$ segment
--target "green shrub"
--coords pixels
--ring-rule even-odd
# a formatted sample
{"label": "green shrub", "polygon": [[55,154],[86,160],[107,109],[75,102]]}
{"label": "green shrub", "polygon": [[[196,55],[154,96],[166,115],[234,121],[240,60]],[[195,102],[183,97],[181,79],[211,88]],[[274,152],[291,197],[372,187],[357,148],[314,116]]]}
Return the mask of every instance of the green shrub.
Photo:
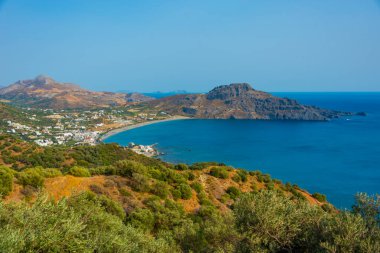
{"label": "green shrub", "polygon": [[224,167],[214,167],[210,169],[210,175],[211,175],[217,178],[226,179],[228,178],[229,174],[226,168]]}
{"label": "green shrub", "polygon": [[152,211],[148,209],[136,208],[134,211],[129,214],[127,218],[127,222],[132,225],[132,226],[140,229],[144,231],[150,232],[154,227],[155,222],[155,218],[153,213]]}
{"label": "green shrub", "polygon": [[47,197],[39,197],[31,204],[20,203],[19,205],[7,205],[1,204],[0,208],[2,227],[0,230],[0,252],[162,252],[166,253],[179,251],[174,244],[170,246],[164,239],[156,239],[129,225],[125,225],[120,217],[108,212],[101,202],[98,198],[90,199],[83,194],[56,202],[47,200]]}
{"label": "green shrub", "polygon": [[211,166],[225,166],[225,164],[224,163],[212,162],[199,162],[197,163],[193,163],[189,168],[189,169],[194,170],[202,170]]}
{"label": "green shrub", "polygon": [[2,197],[6,196],[12,191],[13,187],[13,182],[14,172],[10,169],[4,166],[0,166],[0,194]]}
{"label": "green shrub", "polygon": [[124,220],[126,216],[125,212],[122,206],[117,202],[116,202],[109,198],[103,195],[102,195],[98,197],[100,204],[105,210],[107,212],[118,217],[122,220]]}
{"label": "green shrub", "polygon": [[174,169],[179,170],[185,170],[189,169],[188,165],[181,163],[180,164],[176,164],[174,167]]}
{"label": "green shrub", "polygon": [[167,198],[170,192],[169,189],[169,185],[167,183],[160,181],[157,181],[151,191],[154,194],[158,196],[163,199]]}
{"label": "green shrub", "polygon": [[12,147],[12,150],[18,153],[22,151],[22,148],[18,146],[17,147],[16,145]]}
{"label": "green shrub", "polygon": [[131,193],[127,190],[123,188],[119,188],[121,189],[118,189],[119,193],[123,196],[126,197],[130,197],[131,195]]}
{"label": "green shrub", "polygon": [[312,197],[313,197],[319,201],[320,202],[326,202],[326,195],[318,193],[314,193],[313,195],[312,193]]}
{"label": "green shrub", "polygon": [[142,174],[137,173],[133,173],[131,180],[130,185],[134,191],[143,192],[149,192],[150,190],[150,182],[148,177]]}
{"label": "green shrub", "polygon": [[40,171],[36,169],[27,169],[17,174],[16,175],[17,178],[19,183],[24,186],[24,187],[28,185],[33,187],[38,188],[42,187],[44,183],[44,177]]}
{"label": "green shrub", "polygon": [[240,170],[237,170],[237,174],[239,175],[240,179],[242,182],[246,182],[247,180],[247,178],[248,172],[242,169],[238,169]]}
{"label": "green shrub", "polygon": [[180,191],[181,190],[175,189],[174,188],[171,192],[172,196],[174,200],[180,199],[182,195]]}
{"label": "green shrub", "polygon": [[128,177],[132,177],[134,173],[143,174],[147,174],[148,172],[148,168],[142,164],[138,162],[134,161],[127,160],[123,160],[115,163],[116,173],[118,175]]}
{"label": "green shrub", "polygon": [[199,194],[202,190],[203,192],[203,187],[200,183],[196,182],[195,182],[191,184],[191,187]]}
{"label": "green shrub", "polygon": [[231,186],[227,188],[226,192],[230,195],[231,199],[235,200],[241,195],[241,191],[237,188],[233,186]]}
{"label": "green shrub", "polygon": [[192,181],[196,178],[195,177],[194,173],[190,172],[188,174],[187,172],[188,178],[188,180]]}
{"label": "green shrub", "polygon": [[47,169],[43,169],[42,172],[44,176],[44,177],[48,178],[52,178],[60,176],[62,176],[62,172],[60,170],[53,168],[49,168]]}
{"label": "green shrub", "polygon": [[273,190],[274,188],[274,184],[272,180],[271,182],[265,183],[266,188],[269,190]]}
{"label": "green shrub", "polygon": [[72,167],[69,171],[69,174],[74,176],[77,177],[91,177],[91,174],[87,168],[76,166]]}
{"label": "green shrub", "polygon": [[232,180],[236,182],[237,183],[241,182],[242,180],[240,176],[239,177],[239,173],[238,175],[237,173],[233,175]]}
{"label": "green shrub", "polygon": [[183,184],[180,184],[178,188],[181,193],[181,198],[187,200],[191,198],[192,196],[192,191],[191,187],[187,184],[181,183]]}

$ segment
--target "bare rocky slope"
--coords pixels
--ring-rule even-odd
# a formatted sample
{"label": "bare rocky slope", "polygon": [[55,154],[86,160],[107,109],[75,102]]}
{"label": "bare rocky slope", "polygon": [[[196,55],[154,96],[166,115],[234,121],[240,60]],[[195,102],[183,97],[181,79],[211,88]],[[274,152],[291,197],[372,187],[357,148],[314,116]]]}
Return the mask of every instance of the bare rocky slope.
{"label": "bare rocky slope", "polygon": [[144,95],[135,93],[131,94],[127,94],[108,92],[96,92],[87,90],[73,84],[67,83],[61,83],[56,81],[49,77],[40,75],[34,79],[28,80],[21,80],[4,88],[0,88],[0,98],[3,99],[10,100],[11,102],[25,106],[59,109],[90,108],[116,106],[121,106],[133,102],[147,101],[153,99]]}
{"label": "bare rocky slope", "polygon": [[157,110],[161,110],[172,114],[188,116],[196,118],[217,119],[254,119],[277,120],[326,120],[337,117],[353,115],[353,113],[323,109],[313,106],[303,105],[292,99],[276,97],[268,93],[256,90],[246,83],[238,83],[217,87],[205,94],[200,94],[178,95],[150,101],[146,103]]}

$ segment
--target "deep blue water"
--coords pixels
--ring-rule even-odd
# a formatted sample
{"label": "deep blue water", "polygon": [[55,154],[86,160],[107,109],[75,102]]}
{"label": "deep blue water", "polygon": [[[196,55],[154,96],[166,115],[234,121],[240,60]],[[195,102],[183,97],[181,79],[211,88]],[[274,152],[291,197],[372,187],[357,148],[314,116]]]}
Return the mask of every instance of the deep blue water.
{"label": "deep blue water", "polygon": [[380,93],[274,93],[278,96],[294,98],[303,103],[333,109],[351,111],[363,111],[367,113],[366,117],[357,116],[324,122],[232,120],[184,120],[159,123],[123,132],[108,138],[105,142],[115,142],[125,145],[132,141],[139,144],[149,144],[158,143],[158,148],[166,154],[161,157],[164,161],[190,163],[200,161],[216,161],[251,170],[259,170],[283,181],[296,184],[312,193],[317,192],[325,193],[329,201],[341,208],[350,208],[353,202],[353,197],[356,192],[380,193]]}

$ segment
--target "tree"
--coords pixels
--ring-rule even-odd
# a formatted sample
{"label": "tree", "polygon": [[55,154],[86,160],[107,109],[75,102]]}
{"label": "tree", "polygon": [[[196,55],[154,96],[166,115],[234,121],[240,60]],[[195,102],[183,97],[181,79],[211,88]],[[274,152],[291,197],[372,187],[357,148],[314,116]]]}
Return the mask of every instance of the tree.
{"label": "tree", "polygon": [[4,166],[0,166],[0,195],[2,196],[6,196],[12,191],[13,185],[13,180],[14,174],[13,170],[9,169],[9,168]]}

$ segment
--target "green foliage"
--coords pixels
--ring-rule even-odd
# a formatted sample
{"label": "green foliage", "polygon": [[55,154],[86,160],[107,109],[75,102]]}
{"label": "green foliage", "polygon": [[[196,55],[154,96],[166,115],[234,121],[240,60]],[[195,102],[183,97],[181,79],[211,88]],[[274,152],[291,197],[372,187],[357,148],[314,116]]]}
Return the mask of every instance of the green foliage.
{"label": "green foliage", "polygon": [[229,195],[231,198],[232,199],[236,200],[241,194],[241,191],[237,188],[233,186],[229,186],[231,187],[228,187],[226,191]]}
{"label": "green foliage", "polygon": [[196,163],[193,163],[189,168],[189,169],[194,170],[202,170],[211,166],[225,166],[225,164],[216,162],[200,162]]}
{"label": "green foliage", "polygon": [[115,168],[115,174],[118,175],[127,177],[131,177],[134,175],[133,174],[137,173],[142,175],[147,174],[148,170],[149,169],[142,164],[136,161],[122,160],[123,161],[119,161],[114,164]]}
{"label": "green foliage", "polygon": [[17,174],[16,175],[18,181],[21,185],[26,186],[28,185],[33,187],[35,188],[39,188],[43,186],[44,182],[44,176],[41,169],[35,168],[30,168],[32,169],[27,169]]}
{"label": "green foliage", "polygon": [[9,168],[4,166],[0,166],[0,194],[2,197],[6,196],[12,191],[13,185],[13,180],[14,174],[13,170],[9,169]]}
{"label": "green foliage", "polygon": [[266,188],[269,190],[273,190],[274,188],[274,183],[275,182],[271,181],[267,183],[265,183]]}
{"label": "green foliage", "polygon": [[191,198],[192,196],[192,191],[191,187],[187,184],[182,183],[182,184],[179,185],[178,189],[181,193],[181,198],[186,200]]}
{"label": "green foliage", "polygon": [[2,252],[172,252],[177,250],[171,248],[164,240],[156,239],[143,233],[139,230],[128,225],[124,225],[120,218],[106,211],[98,199],[90,199],[86,194],[72,197],[68,200],[62,200],[57,203],[50,201],[45,197],[39,197],[36,202],[32,205],[21,204],[16,206],[0,204],[0,219],[1,223],[0,238],[0,247]]}
{"label": "green foliage", "polygon": [[167,183],[160,181],[157,181],[151,191],[154,194],[158,196],[163,199],[167,198],[170,192],[169,189],[169,185]]}
{"label": "green foliage", "polygon": [[191,184],[191,187],[199,194],[202,190],[203,192],[203,188],[202,184],[198,183],[199,182],[195,182]]}
{"label": "green foliage", "polygon": [[172,196],[174,200],[180,199],[182,196],[181,191],[177,189],[173,189],[171,192]]}
{"label": "green foliage", "polygon": [[133,226],[142,230],[147,231],[149,232],[153,230],[155,223],[155,217],[152,211],[148,209],[136,208],[133,212],[129,214],[127,218],[127,222]]}
{"label": "green foliage", "polygon": [[185,170],[189,169],[188,165],[181,163],[180,164],[176,164],[174,167],[174,169],[179,170]]}
{"label": "green foliage", "polygon": [[237,171],[237,175],[239,175],[240,179],[240,181],[245,182],[247,182],[248,177],[247,179],[247,177],[249,173],[246,171],[242,169],[238,169]]}
{"label": "green foliage", "polygon": [[87,169],[83,167],[77,166],[72,167],[69,171],[69,174],[74,176],[77,177],[90,177],[91,175],[91,174],[88,169]]}
{"label": "green foliage", "polygon": [[358,193],[355,197],[355,203],[353,206],[353,213],[359,215],[363,218],[366,223],[367,227],[371,230],[375,228],[380,226],[380,196],[379,194],[371,196],[368,195],[364,193]]}
{"label": "green foliage", "polygon": [[130,185],[134,191],[143,192],[149,192],[151,188],[150,183],[149,177],[148,177],[145,175],[137,173],[133,173],[131,180]]}
{"label": "green foliage", "polygon": [[119,188],[121,189],[118,189],[119,193],[123,196],[126,197],[130,197],[131,195],[131,193],[127,190],[123,188]]}
{"label": "green foliage", "polygon": [[326,202],[326,195],[318,193],[313,193],[312,196],[313,197],[319,201],[322,202]]}
{"label": "green foliage", "polygon": [[195,178],[195,177],[194,173],[190,172],[187,173],[187,178],[189,181],[193,181]]}
{"label": "green foliage", "polygon": [[318,237],[314,230],[316,227],[320,227],[320,217],[323,217],[324,212],[317,207],[313,207],[306,204],[297,204],[286,197],[280,195],[274,191],[262,191],[255,194],[245,194],[235,203],[234,210],[238,230],[243,234],[246,239],[242,247],[252,252],[277,252],[286,251],[290,252],[297,248],[301,252],[317,251],[319,246]]}
{"label": "green foliage", "polygon": [[226,179],[228,178],[229,174],[226,167],[212,167],[210,170],[210,175],[211,175],[217,178]]}
{"label": "green foliage", "polygon": [[240,175],[236,173],[236,175],[235,173],[232,177],[232,180],[236,182],[237,183],[241,182],[242,180],[240,176],[238,176]]}

